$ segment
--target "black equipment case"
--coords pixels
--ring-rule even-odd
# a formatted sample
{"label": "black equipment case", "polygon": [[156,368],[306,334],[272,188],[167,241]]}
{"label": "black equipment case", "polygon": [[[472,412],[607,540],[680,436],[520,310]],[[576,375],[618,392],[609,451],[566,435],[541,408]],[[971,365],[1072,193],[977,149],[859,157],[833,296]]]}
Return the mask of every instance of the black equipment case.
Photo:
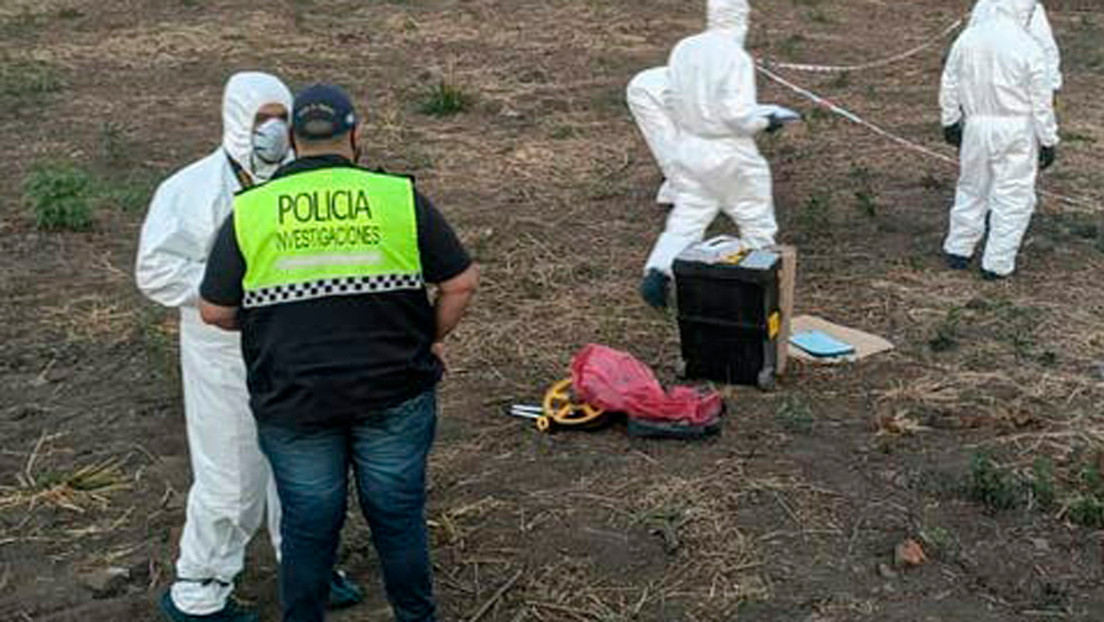
{"label": "black equipment case", "polygon": [[769,251],[754,251],[734,261],[714,263],[677,259],[673,265],[677,296],[678,316],[682,356],[685,364],[685,376],[690,379],[706,379],[727,384],[750,385],[766,390],[774,387],[777,364],[777,342],[781,326],[779,294],[780,255]]}

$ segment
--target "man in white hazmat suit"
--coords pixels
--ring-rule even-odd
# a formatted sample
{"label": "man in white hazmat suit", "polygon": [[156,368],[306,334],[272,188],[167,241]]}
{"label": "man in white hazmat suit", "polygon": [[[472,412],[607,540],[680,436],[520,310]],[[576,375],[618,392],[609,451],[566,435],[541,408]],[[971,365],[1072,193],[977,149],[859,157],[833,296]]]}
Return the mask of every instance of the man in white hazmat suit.
{"label": "man in white hazmat suit", "polygon": [[626,90],[626,102],[644,138],[664,177],[664,181],[659,190],[656,199],[657,203],[668,205],[675,203],[674,192],[669,182],[670,174],[669,159],[673,153],[678,133],[667,108],[668,88],[669,83],[666,66],[649,68],[637,74],[629,83]]}
{"label": "man in white hazmat suit", "polygon": [[[223,141],[219,149],[174,174],[157,189],[142,230],[136,264],[136,282],[143,293],[157,303],[180,309],[180,349],[186,424],[193,473],[174,584],[161,600],[162,612],[173,621],[247,622],[257,620],[257,615],[230,599],[234,578],[243,570],[245,547],[268,513],[268,531],[279,556],[279,502],[269,466],[259,449],[254,420],[251,413],[239,336],[202,323],[197,307],[207,257],[217,231],[230,214],[234,193],[265,180],[290,157],[288,121],[293,96],[284,84],[271,75],[249,72],[234,75],[227,83],[223,99]],[[335,572],[330,599],[343,606],[359,601],[359,588]]]}
{"label": "man in white hazmat suit", "polygon": [[1004,278],[1014,272],[1017,252],[1036,205],[1035,183],[1039,169],[1049,167],[1054,161],[1059,138],[1045,53],[1024,27],[1035,5],[1034,0],[999,0],[989,15],[961,34],[953,46],[944,69],[940,94],[944,134],[947,142],[960,147],[960,175],[944,251],[951,269],[965,269],[985,232],[987,215],[989,219],[989,234],[981,262],[982,274],[986,279]]}
{"label": "man in white hazmat suit", "polygon": [[640,294],[651,307],[665,307],[673,259],[687,247],[701,240],[716,215],[722,211],[737,223],[743,243],[751,249],[774,245],[776,230],[770,168],[755,146],[754,135],[763,130],[773,131],[783,126],[780,119],[757,110],[754,62],[743,48],[747,32],[749,8],[747,0],[707,0],[708,24],[706,32],[681,40],[672,51],[667,67],[667,106],[678,135],[666,166],[677,201],[646,263]]}
{"label": "man in white hazmat suit", "polygon": [[[1024,24],[1029,33],[1043,50],[1046,60],[1048,79],[1051,89],[1056,93],[1062,89],[1063,83],[1063,77],[1061,71],[1061,55],[1052,30],[1045,7],[1042,3],[1036,2],[1034,8]],[[978,0],[971,13],[970,20],[968,26],[972,27],[992,16],[996,6],[1006,0]]]}

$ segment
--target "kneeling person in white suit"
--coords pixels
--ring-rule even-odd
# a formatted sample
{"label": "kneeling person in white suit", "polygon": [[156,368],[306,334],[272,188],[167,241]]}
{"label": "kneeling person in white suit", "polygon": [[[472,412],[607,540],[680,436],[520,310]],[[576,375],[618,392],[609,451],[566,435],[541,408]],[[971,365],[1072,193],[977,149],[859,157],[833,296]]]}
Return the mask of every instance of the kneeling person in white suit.
{"label": "kneeling person in white suit", "polygon": [[665,167],[677,201],[646,263],[640,294],[650,306],[666,307],[668,286],[675,257],[691,244],[701,241],[709,225],[722,210],[739,226],[741,239],[749,249],[774,245],[777,228],[774,212],[770,167],[757,148],[753,137],[762,130],[774,131],[783,125],[779,118],[763,115],[756,105],[755,66],[744,48],[750,10],[746,0],[709,0],[707,31],[680,41],[671,53],[667,67],[669,111],[678,134]]}

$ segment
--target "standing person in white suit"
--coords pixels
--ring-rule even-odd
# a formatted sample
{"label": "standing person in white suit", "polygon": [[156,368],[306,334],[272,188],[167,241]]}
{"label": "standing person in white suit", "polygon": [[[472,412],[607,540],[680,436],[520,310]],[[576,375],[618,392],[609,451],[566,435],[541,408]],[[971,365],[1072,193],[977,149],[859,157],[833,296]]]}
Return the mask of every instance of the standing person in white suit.
{"label": "standing person in white suit", "polygon": [[[251,413],[239,336],[202,323],[197,307],[207,257],[218,229],[230,214],[233,197],[237,191],[263,182],[290,157],[288,121],[293,98],[285,85],[272,75],[247,71],[230,77],[223,96],[223,144],[211,154],[175,173],[159,187],[153,198],[141,234],[136,264],[136,284],[147,297],[162,305],[180,309],[180,348],[186,425],[194,480],[189,492],[175,581],[159,602],[164,615],[175,622],[254,622],[258,615],[230,598],[234,580],[243,568],[246,545],[267,515],[269,536],[279,556],[279,505],[270,468],[259,448],[254,420]],[[331,585],[331,604],[343,606],[360,602],[360,588],[336,572]]]}
{"label": "standing person in white suit", "polygon": [[1048,72],[1045,53],[1025,28],[1035,6],[1035,0],[998,0],[989,14],[959,36],[952,48],[943,73],[940,95],[945,140],[960,148],[960,176],[944,249],[949,268],[965,270],[989,223],[988,240],[981,260],[982,276],[990,280],[1007,277],[1014,272],[1020,243],[1029,225],[1037,200],[1035,187],[1038,171],[1054,163],[1059,136],[1053,105],[1053,83]]}
{"label": "standing person in white suit", "polygon": [[776,231],[770,167],[757,148],[753,137],[762,130],[778,130],[783,124],[776,116],[763,114],[756,102],[755,68],[752,59],[744,49],[750,8],[746,0],[707,0],[708,25],[706,32],[681,40],[672,51],[667,67],[667,108],[678,134],[667,165],[669,180],[675,192],[676,204],[645,265],[645,275],[640,288],[642,297],[651,307],[666,307],[673,260],[683,249],[701,240],[708,226],[722,210],[737,223],[743,243],[751,249],[774,245]]}

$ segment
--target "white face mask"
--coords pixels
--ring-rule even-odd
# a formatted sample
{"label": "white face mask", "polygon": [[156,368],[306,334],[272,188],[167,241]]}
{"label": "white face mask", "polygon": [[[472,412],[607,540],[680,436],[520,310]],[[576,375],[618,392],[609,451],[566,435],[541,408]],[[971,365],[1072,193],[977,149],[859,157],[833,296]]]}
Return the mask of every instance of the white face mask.
{"label": "white face mask", "polygon": [[254,130],[252,139],[254,156],[262,162],[268,164],[280,164],[286,157],[290,148],[288,124],[282,119],[274,118],[266,121]]}

